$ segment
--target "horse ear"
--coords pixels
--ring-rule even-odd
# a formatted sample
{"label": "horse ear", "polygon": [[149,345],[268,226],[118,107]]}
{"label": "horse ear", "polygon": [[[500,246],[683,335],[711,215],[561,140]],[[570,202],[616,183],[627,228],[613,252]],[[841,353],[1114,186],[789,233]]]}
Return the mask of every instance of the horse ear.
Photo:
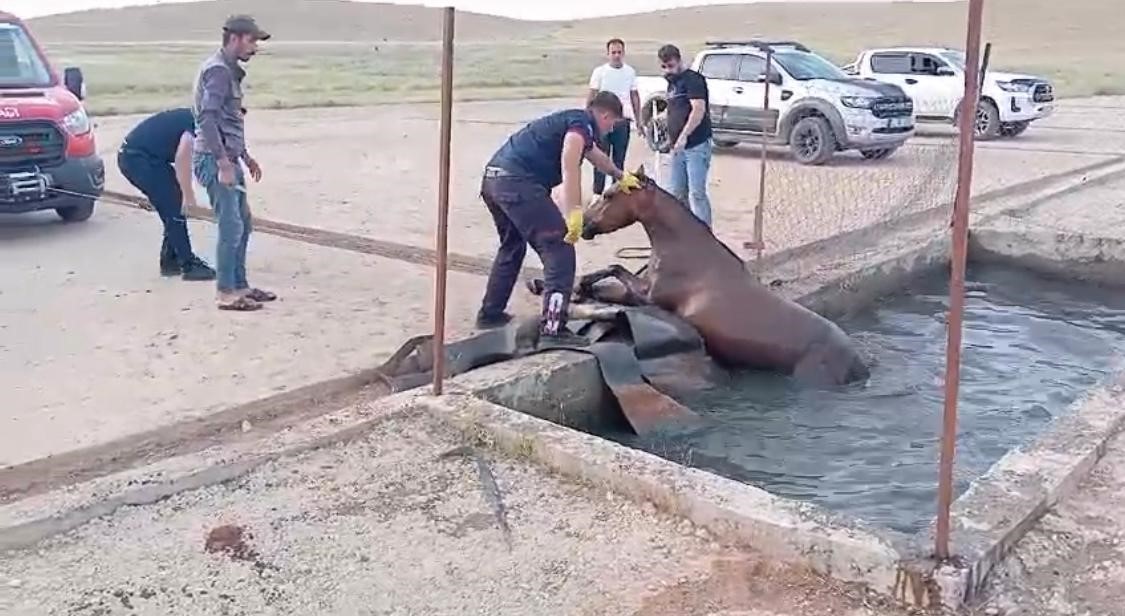
{"label": "horse ear", "polygon": [[638,167],[634,173],[635,176],[642,179],[646,177],[645,173],[644,164],[642,163]]}

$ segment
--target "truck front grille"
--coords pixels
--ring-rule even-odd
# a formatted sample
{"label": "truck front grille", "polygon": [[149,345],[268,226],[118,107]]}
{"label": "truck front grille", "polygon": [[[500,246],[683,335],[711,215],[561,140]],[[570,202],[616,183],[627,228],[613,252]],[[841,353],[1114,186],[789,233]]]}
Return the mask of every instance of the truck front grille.
{"label": "truck front grille", "polygon": [[871,110],[873,115],[877,118],[884,118],[908,116],[912,115],[913,111],[913,101],[908,97],[881,97],[872,103]]}
{"label": "truck front grille", "polygon": [[26,170],[57,165],[63,161],[65,156],[66,140],[61,131],[52,123],[41,121],[0,123],[0,170]]}
{"label": "truck front grille", "polygon": [[1044,83],[1037,83],[1033,90],[1032,97],[1034,102],[1050,102],[1054,100],[1053,88],[1050,84]]}

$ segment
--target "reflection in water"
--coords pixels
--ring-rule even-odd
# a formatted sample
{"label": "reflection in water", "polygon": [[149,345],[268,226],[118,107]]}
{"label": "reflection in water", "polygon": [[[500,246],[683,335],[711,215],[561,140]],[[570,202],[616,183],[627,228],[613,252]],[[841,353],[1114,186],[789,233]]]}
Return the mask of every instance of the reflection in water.
{"label": "reflection in water", "polygon": [[[944,320],[948,290],[945,273],[918,280],[909,290],[838,323],[858,341],[874,366],[871,381],[834,392],[801,388],[787,378],[761,373],[738,374],[733,385],[694,393],[683,401],[704,416],[705,422],[691,429],[642,440],[630,435],[611,435],[619,440],[675,460],[765,488],[775,494],[814,502],[876,524],[912,533],[929,525],[936,507],[938,444],[942,410],[946,332]],[[997,266],[974,266],[969,269],[956,466],[957,495],[1012,448],[1029,441],[1084,392],[1094,387],[1116,367],[1117,350],[1125,339],[1125,297],[1111,290],[1042,279],[1028,272]]]}

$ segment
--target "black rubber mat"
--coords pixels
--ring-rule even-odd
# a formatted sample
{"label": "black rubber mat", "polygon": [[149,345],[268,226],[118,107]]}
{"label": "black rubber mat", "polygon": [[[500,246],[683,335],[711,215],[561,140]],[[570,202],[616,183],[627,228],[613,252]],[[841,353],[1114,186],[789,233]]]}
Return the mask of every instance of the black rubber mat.
{"label": "black rubber mat", "polygon": [[[541,347],[538,343],[537,320],[532,319],[474,335],[445,345],[445,376],[449,378],[485,366],[539,353],[561,350],[588,353],[595,356],[604,382],[616,398],[623,413],[636,432],[641,433],[668,422],[693,418],[696,414],[655,388],[650,381],[671,375],[682,376],[676,366],[681,358],[692,356],[698,361],[703,352],[703,341],[693,327],[673,315],[651,307],[615,307],[603,311],[596,320],[571,321],[570,330],[587,341],[587,345]],[[378,369],[393,391],[403,391],[427,384],[433,380],[433,336],[424,335],[411,338]]]}

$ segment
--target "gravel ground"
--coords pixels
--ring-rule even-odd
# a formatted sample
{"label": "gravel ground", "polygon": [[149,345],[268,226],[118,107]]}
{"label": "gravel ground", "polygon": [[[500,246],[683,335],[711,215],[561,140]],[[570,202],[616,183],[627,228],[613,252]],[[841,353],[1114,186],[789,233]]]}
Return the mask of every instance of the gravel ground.
{"label": "gravel ground", "polygon": [[706,531],[590,487],[563,482],[520,460],[500,459],[480,449],[495,481],[511,536],[510,550],[473,461],[459,457],[441,459],[442,454],[466,445],[464,437],[423,414],[391,415],[362,440],[270,464],[239,481],[178,495],[156,505],[126,509],[26,551],[0,556],[0,613],[18,615],[190,614],[195,615],[281,614],[489,614],[598,614],[699,615],[753,607],[780,614],[817,605],[816,614],[864,615],[865,594],[798,571],[778,569],[712,542]]}

